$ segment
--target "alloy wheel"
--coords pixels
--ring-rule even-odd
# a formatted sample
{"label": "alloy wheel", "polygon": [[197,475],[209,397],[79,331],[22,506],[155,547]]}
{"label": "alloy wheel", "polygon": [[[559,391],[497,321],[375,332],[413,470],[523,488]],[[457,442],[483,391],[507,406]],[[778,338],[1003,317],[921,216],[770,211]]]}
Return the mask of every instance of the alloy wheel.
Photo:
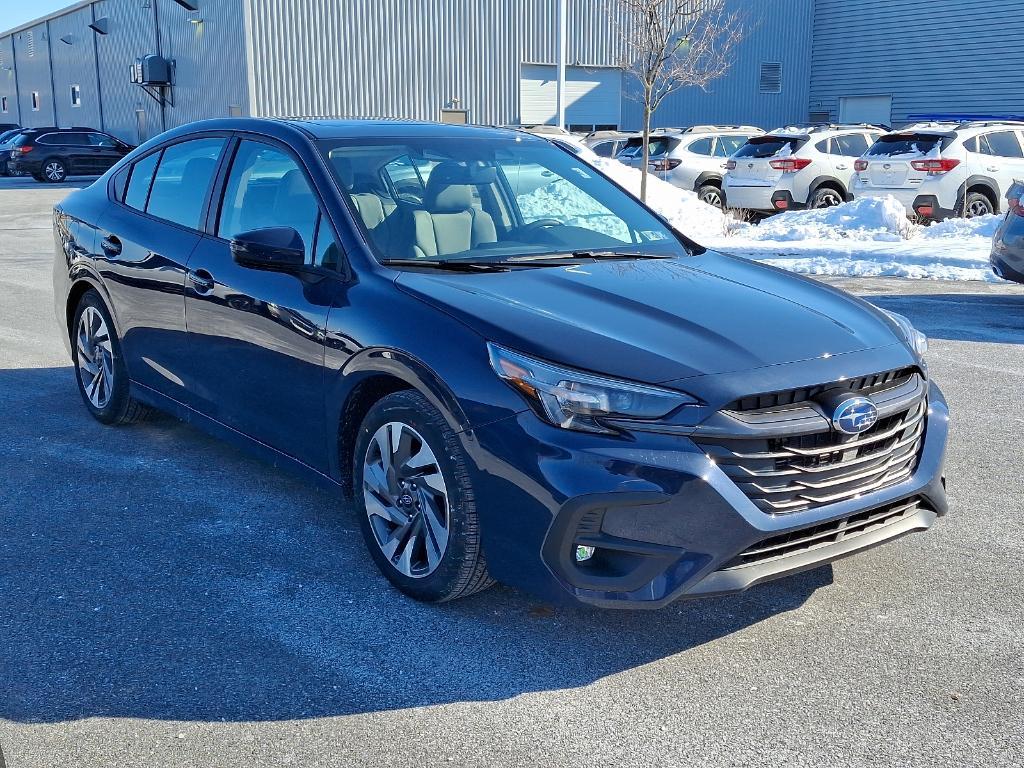
{"label": "alloy wheel", "polygon": [[709,205],[720,209],[723,207],[721,195],[716,191],[707,191],[702,197],[703,202]]}
{"label": "alloy wheel", "polygon": [[53,161],[45,166],[44,172],[46,176],[50,181],[55,182],[61,181],[64,177],[64,168],[60,163]]}
{"label": "alloy wheel", "polygon": [[993,212],[989,203],[983,200],[974,200],[970,202],[967,211],[967,218],[989,215]]}
{"label": "alloy wheel", "polygon": [[108,327],[102,315],[95,307],[87,306],[80,317],[76,340],[78,370],[83,389],[90,403],[97,409],[102,409],[109,403],[113,390],[114,381],[112,347]]}
{"label": "alloy wheel", "polygon": [[828,190],[823,192],[818,196],[816,208],[823,208],[832,207],[840,205],[843,201],[838,193]]}
{"label": "alloy wheel", "polygon": [[399,422],[388,422],[378,429],[369,443],[363,463],[363,493],[365,508],[375,540],[385,556],[398,572],[410,578],[422,578],[436,571],[447,549],[450,528],[449,499],[445,482],[436,456],[424,438],[409,425]]}

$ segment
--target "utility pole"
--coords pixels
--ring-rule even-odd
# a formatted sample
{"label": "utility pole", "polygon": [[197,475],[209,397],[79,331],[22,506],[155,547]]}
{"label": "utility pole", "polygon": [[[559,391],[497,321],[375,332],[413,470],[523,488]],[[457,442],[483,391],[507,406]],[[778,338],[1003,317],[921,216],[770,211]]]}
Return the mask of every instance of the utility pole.
{"label": "utility pole", "polygon": [[558,24],[559,30],[557,76],[557,127],[564,129],[566,125],[566,74],[568,11],[567,6],[568,0],[558,0]]}

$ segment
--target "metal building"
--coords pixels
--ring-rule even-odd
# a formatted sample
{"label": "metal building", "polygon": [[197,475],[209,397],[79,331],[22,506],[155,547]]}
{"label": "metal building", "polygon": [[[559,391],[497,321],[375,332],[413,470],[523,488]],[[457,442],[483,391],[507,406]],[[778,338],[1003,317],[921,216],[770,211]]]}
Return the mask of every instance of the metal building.
{"label": "metal building", "polygon": [[[103,129],[136,143],[168,128],[200,118],[233,114],[401,117],[494,124],[534,124],[554,121],[558,0],[84,0],[61,11],[0,35],[0,121],[25,125],[86,125]],[[811,0],[734,0],[750,10],[753,29],[733,70],[706,91],[691,88],[670,98],[656,117],[656,125],[686,125],[698,122],[755,123],[770,126],[806,118],[810,62]],[[621,71],[621,33],[608,0],[569,0],[567,120],[573,127],[639,127],[641,111],[630,78]],[[152,54],[172,63],[171,87],[141,85],[136,60]]]}

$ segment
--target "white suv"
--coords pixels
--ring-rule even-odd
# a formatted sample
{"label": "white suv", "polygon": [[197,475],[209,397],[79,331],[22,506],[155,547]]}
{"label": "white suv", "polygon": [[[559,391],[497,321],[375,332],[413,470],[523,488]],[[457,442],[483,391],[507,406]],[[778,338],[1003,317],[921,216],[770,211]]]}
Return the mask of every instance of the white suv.
{"label": "white suv", "polygon": [[[751,138],[764,134],[763,130],[752,126],[701,125],[685,129],[661,129],[651,134],[649,169],[662,179],[680,188],[696,192],[701,200],[717,207],[723,207],[722,182],[728,158]],[[618,156],[618,160],[637,168],[642,162],[642,137],[631,139]]]}
{"label": "white suv", "polygon": [[809,208],[823,208],[839,204],[850,199],[850,184],[854,175],[854,164],[884,131],[879,127],[867,125],[816,125],[790,126],[751,139],[728,161],[723,187],[728,209],[770,212]]}
{"label": "white suv", "polygon": [[856,164],[857,173],[852,190],[856,197],[883,197],[892,195],[903,203],[909,214],[915,214],[922,220],[940,220],[953,216],[976,216],[999,212],[1001,203],[1015,178],[1024,178],[1024,123],[997,121],[952,123],[922,123],[882,136]]}

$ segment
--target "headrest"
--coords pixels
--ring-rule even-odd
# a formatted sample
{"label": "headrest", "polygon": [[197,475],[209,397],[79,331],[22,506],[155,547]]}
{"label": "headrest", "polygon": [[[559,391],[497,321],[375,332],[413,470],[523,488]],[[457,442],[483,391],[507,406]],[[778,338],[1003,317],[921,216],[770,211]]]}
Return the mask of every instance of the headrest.
{"label": "headrest", "polygon": [[448,161],[439,164],[432,170],[427,183],[425,198],[425,207],[432,212],[439,213],[465,211],[473,206],[472,187],[492,183],[497,179],[495,168],[476,166],[469,167],[453,161]]}
{"label": "headrest", "polygon": [[342,185],[347,190],[351,190],[354,184],[355,176],[351,160],[345,157],[332,158],[337,175],[340,180]]}
{"label": "headrest", "polygon": [[297,169],[292,169],[283,176],[279,183],[275,199],[275,213],[290,213],[294,216],[294,211],[290,209],[297,204],[304,202],[304,198],[311,198],[312,194],[308,184],[303,176],[301,171]]}
{"label": "headrest", "polygon": [[206,157],[194,157],[187,161],[182,172],[181,182],[182,188],[202,187],[206,187],[215,170],[216,162],[214,158]]}

